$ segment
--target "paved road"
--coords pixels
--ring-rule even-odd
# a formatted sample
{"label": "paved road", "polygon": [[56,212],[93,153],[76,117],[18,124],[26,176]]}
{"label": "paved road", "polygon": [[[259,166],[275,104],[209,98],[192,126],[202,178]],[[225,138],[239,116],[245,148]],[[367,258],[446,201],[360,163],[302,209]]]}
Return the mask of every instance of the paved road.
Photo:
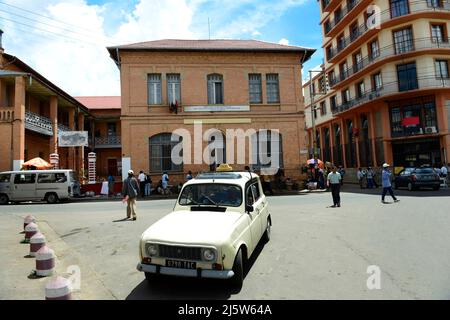
{"label": "paved road", "polygon": [[[449,190],[415,192],[399,191],[401,203],[382,205],[376,191],[362,192],[353,188],[342,194],[342,208],[328,208],[331,198],[330,193],[317,193],[295,196],[269,197],[274,226],[271,241],[258,249],[251,263],[241,292],[232,292],[220,281],[168,278],[150,286],[135,268],[138,260],[138,243],[141,233],[150,225],[169,212],[174,204],[174,200],[142,201],[138,203],[138,221],[114,222],[124,217],[125,205],[119,202],[89,202],[52,205],[42,204],[29,204],[0,207],[0,299],[44,299],[44,284],[49,278],[29,279],[28,274],[34,267],[34,259],[24,258],[29,246],[18,243],[23,236],[19,234],[24,215],[31,213],[37,217],[39,226],[58,256],[56,272],[67,276],[67,266],[78,265],[81,271],[81,290],[75,293],[76,299],[355,299],[450,299],[450,279],[448,275],[450,268],[450,194]],[[381,290],[368,290],[366,283],[368,278],[367,267],[377,265],[381,271]]]}

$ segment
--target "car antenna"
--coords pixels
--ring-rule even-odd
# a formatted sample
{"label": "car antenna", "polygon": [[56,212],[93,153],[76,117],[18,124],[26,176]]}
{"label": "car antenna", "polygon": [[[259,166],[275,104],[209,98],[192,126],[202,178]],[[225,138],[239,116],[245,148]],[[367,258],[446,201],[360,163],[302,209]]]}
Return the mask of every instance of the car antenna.
{"label": "car antenna", "polygon": [[245,170],[249,173],[250,179],[251,181],[252,177],[252,174],[249,166],[245,166]]}

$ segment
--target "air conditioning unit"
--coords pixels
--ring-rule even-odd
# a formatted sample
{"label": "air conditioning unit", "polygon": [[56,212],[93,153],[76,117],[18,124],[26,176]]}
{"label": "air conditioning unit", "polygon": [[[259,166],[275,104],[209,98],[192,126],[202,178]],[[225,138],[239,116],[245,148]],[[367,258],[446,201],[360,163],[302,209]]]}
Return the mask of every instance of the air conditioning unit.
{"label": "air conditioning unit", "polygon": [[434,126],[430,126],[432,127],[425,127],[425,133],[428,134],[437,133],[437,128]]}

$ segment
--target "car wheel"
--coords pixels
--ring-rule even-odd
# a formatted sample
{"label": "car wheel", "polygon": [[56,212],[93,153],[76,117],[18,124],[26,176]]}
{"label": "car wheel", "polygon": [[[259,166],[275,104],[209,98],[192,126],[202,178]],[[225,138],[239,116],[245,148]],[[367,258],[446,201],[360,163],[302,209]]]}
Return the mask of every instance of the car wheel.
{"label": "car wheel", "polygon": [[413,191],[414,189],[414,187],[412,183],[408,183],[408,187],[407,185],[409,191]]}
{"label": "car wheel", "polygon": [[263,241],[266,243],[270,241],[271,233],[271,224],[269,219],[267,219],[267,222],[266,229],[263,235]]}
{"label": "car wheel", "polygon": [[0,194],[0,205],[5,205],[9,203],[9,197],[5,194]]}
{"label": "car wheel", "polygon": [[242,288],[244,275],[242,249],[239,249],[234,262],[232,270],[233,270],[234,274],[234,275],[231,279],[231,283],[234,289],[238,289],[239,290]]}
{"label": "car wheel", "polygon": [[58,196],[54,193],[49,193],[46,197],[46,202],[50,204],[55,204],[58,200]]}

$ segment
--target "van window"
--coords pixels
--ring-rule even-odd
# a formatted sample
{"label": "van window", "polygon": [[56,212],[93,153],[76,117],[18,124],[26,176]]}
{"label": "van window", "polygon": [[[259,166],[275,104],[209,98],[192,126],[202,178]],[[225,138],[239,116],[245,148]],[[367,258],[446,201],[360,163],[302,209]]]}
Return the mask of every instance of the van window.
{"label": "van window", "polygon": [[260,191],[258,187],[258,184],[256,183],[254,184],[252,184],[251,187],[254,197],[255,202],[257,202],[259,200],[260,196],[261,196]]}
{"label": "van window", "polygon": [[1,174],[0,177],[0,183],[6,183],[10,182],[10,179],[11,175],[9,174]]}
{"label": "van window", "polygon": [[34,184],[35,182],[36,174],[16,174],[14,179],[14,183],[17,184]]}
{"label": "van window", "polygon": [[63,183],[67,181],[66,175],[63,173],[40,173],[38,177],[38,183]]}

